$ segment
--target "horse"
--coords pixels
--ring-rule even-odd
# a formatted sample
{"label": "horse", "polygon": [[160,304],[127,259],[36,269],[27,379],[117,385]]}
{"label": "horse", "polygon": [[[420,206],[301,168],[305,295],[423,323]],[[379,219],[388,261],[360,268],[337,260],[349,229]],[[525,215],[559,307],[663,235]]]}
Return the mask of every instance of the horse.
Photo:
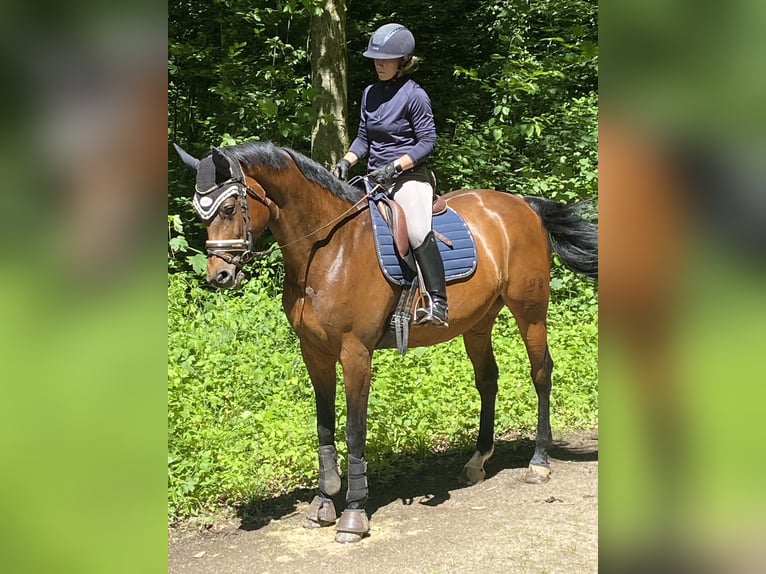
{"label": "horse", "polygon": [[[207,280],[217,288],[236,288],[243,278],[243,265],[253,257],[253,241],[269,227],[284,259],[283,309],[296,335],[315,395],[319,466],[318,493],[307,508],[307,527],[336,525],[336,542],[357,542],[370,533],[365,506],[369,493],[365,462],[366,426],[373,354],[382,339],[403,288],[386,280],[378,265],[366,193],[332,176],[327,169],[296,151],[266,142],[250,142],[213,149],[203,159],[196,159],[176,145],[180,158],[197,172],[195,205],[207,226]],[[499,312],[506,305],[514,317],[526,347],[538,403],[535,449],[525,474],[526,483],[542,484],[550,479],[548,451],[552,444],[549,409],[553,363],[547,342],[546,316],[550,292],[551,251],[555,252],[566,266],[587,277],[598,278],[597,226],[583,215],[582,206],[486,189],[462,189],[441,196],[448,205],[463,217],[476,243],[477,268],[470,277],[448,285],[449,326],[412,326],[409,337],[411,347],[435,345],[462,334],[481,401],[476,451],[462,469],[462,479],[470,485],[485,479],[484,465],[494,451],[494,421],[498,374],[492,343],[492,327]],[[346,505],[339,519],[332,499],[342,488],[335,441],[336,364],[340,362],[347,409],[345,436],[348,454]]]}

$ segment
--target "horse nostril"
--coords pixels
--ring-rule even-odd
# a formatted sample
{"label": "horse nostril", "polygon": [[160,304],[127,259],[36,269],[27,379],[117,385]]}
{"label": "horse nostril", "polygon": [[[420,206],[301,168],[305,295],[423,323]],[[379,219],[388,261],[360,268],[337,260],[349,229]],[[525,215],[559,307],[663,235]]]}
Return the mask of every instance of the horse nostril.
{"label": "horse nostril", "polygon": [[219,285],[226,285],[231,279],[231,275],[228,271],[224,270],[220,270],[216,276],[216,283]]}

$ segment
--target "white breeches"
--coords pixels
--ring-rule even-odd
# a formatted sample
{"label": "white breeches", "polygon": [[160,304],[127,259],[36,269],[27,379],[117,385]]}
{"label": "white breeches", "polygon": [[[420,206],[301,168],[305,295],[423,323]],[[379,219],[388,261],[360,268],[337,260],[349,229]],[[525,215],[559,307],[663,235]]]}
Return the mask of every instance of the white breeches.
{"label": "white breeches", "polygon": [[413,249],[418,247],[422,244],[432,227],[432,211],[433,191],[431,186],[427,183],[416,181],[407,181],[394,185],[392,198],[403,208],[407,222],[409,243]]}

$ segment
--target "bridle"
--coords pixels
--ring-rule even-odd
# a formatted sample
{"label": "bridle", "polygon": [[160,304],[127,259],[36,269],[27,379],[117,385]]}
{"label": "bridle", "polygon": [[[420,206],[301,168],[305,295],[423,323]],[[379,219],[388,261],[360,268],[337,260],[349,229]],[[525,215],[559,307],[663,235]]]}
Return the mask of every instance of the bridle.
{"label": "bridle", "polygon": [[218,195],[214,211],[206,218],[195,197],[195,206],[204,219],[210,220],[216,215],[221,203],[229,197],[234,195],[238,196],[244,227],[242,237],[235,239],[207,240],[205,245],[208,256],[215,256],[234,266],[239,270],[256,256],[262,254],[253,252],[254,240],[247,200],[248,196],[265,206],[269,211],[269,222],[279,218],[279,208],[268,196],[258,194],[245,182],[241,168],[237,165],[237,172],[229,179],[214,188],[201,193],[207,194],[214,193]]}
{"label": "bridle", "polygon": [[[210,191],[203,193],[221,193],[221,197],[216,202],[216,209],[208,219],[214,217],[223,200],[235,194],[238,196],[243,219],[244,229],[242,237],[237,239],[207,240],[205,245],[208,256],[215,256],[234,266],[238,271],[246,264],[256,258],[263,258],[274,250],[292,245],[314,235],[341,220],[352,211],[360,211],[367,208],[367,200],[369,196],[369,192],[336,218],[305,235],[284,245],[274,243],[268,250],[253,252],[254,241],[247,202],[248,196],[265,206],[269,211],[269,223],[280,218],[279,207],[267,195],[261,195],[255,191],[245,182],[241,167],[236,165],[238,172],[230,178]],[[199,205],[194,201],[198,212],[202,215]],[[228,186],[225,191],[217,192]]]}

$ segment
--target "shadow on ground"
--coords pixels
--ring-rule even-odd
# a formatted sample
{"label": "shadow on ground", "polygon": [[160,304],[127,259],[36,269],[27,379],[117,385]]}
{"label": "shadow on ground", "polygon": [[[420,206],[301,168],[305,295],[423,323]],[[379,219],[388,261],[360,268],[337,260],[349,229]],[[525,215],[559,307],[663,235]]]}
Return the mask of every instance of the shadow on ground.
{"label": "shadow on ground", "polygon": [[[420,454],[389,454],[384,461],[371,462],[368,469],[370,496],[366,508],[370,517],[379,509],[397,500],[406,506],[414,503],[432,506],[437,506],[450,499],[452,492],[466,487],[459,479],[460,470],[474,452],[472,447]],[[247,531],[257,530],[267,525],[270,521],[295,515],[302,503],[308,504],[317,492],[315,488],[300,488],[279,496],[267,499],[252,499],[237,508],[237,515],[241,522],[239,529]],[[534,450],[534,440],[523,437],[496,440],[494,456],[485,464],[486,480],[490,480],[501,471],[509,469],[526,468]],[[565,439],[554,442],[549,455],[554,459],[564,461],[598,461],[597,437],[594,433],[592,440],[578,440],[571,442]],[[344,479],[342,491],[333,498],[339,514],[345,506],[345,491],[346,483]]]}

